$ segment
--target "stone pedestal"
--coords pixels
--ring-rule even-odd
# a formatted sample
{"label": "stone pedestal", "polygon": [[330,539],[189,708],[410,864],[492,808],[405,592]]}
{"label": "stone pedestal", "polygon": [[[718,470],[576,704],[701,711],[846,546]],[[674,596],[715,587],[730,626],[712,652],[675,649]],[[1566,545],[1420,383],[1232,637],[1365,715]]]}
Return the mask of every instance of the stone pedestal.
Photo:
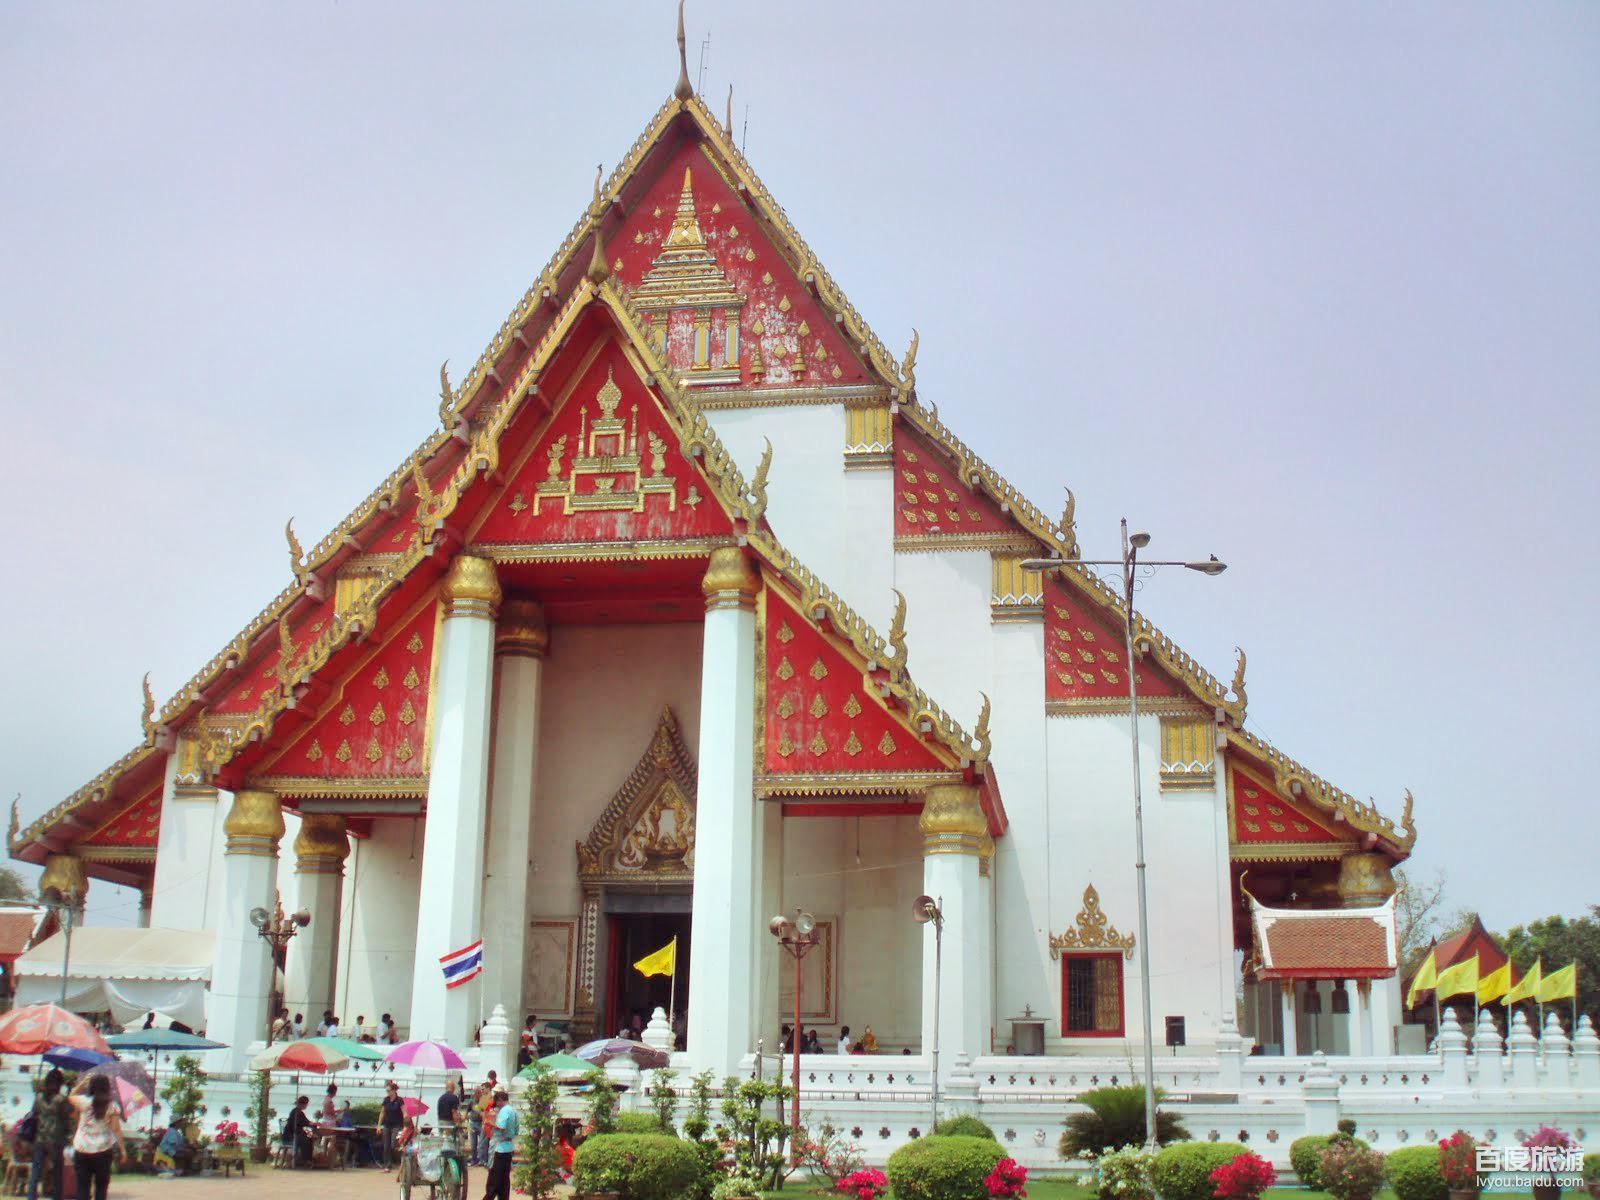
{"label": "stone pedestal", "polygon": [[442,625],[432,719],[433,739],[422,860],[410,1022],[411,1038],[434,1038],[458,1047],[470,1046],[479,1008],[479,980],[447,990],[439,958],[462,949],[482,936],[481,910],[493,687],[494,621],[502,595],[492,562],[462,553],[453,561],[441,592],[446,614]]}

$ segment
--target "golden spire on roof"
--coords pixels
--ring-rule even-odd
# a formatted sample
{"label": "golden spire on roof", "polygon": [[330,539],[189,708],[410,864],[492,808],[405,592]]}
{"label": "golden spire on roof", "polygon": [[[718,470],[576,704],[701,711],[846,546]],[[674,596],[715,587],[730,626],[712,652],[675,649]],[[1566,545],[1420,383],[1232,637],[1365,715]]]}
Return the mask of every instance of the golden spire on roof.
{"label": "golden spire on roof", "polygon": [[665,243],[665,247],[686,247],[705,248],[705,240],[698,223],[692,188],[692,170],[686,166],[677,210]]}
{"label": "golden spire on roof", "polygon": [[653,312],[682,307],[730,310],[742,307],[744,300],[731,286],[708,246],[698,219],[693,189],[692,168],[685,167],[677,209],[660,251],[632,298],[641,312]]}
{"label": "golden spire on roof", "polygon": [[733,137],[733,112],[732,108],[733,86],[730,82],[728,90],[727,102],[725,120],[725,128],[727,135],[731,141]]}
{"label": "golden spire on roof", "polygon": [[606,383],[600,388],[597,394],[597,400],[602,412],[602,420],[614,420],[616,411],[622,399],[622,394],[614,379],[613,368],[608,365],[608,374]]}
{"label": "golden spire on roof", "polygon": [[674,95],[677,99],[685,101],[691,98],[694,93],[687,70],[686,47],[686,40],[684,22],[684,0],[679,0],[677,31],[677,43],[680,62],[680,71],[678,80],[674,90]]}

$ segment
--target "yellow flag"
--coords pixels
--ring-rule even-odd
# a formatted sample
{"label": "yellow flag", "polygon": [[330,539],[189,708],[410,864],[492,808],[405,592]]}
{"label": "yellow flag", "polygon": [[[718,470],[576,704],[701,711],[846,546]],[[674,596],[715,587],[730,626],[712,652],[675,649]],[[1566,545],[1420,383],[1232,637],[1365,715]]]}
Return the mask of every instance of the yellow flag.
{"label": "yellow flag", "polygon": [[1504,1001],[1507,1006],[1522,1000],[1537,1000],[1542,984],[1542,960],[1536,960],[1535,964],[1505,996]]}
{"label": "yellow flag", "polygon": [[1471,958],[1438,972],[1435,988],[1438,999],[1443,1000],[1462,995],[1472,996],[1478,987],[1478,957],[1475,953]]}
{"label": "yellow flag", "polygon": [[1539,993],[1539,1000],[1543,1003],[1549,1003],[1556,1000],[1574,998],[1576,993],[1576,964],[1572,963],[1544,977]]}
{"label": "yellow flag", "polygon": [[633,967],[644,976],[675,975],[675,962],[677,939],[675,936],[665,947],[636,962]]}
{"label": "yellow flag", "polygon": [[1416,972],[1407,994],[1406,1004],[1408,1008],[1415,1007],[1421,995],[1434,987],[1436,980],[1436,966],[1434,950],[1430,949],[1426,957]]}
{"label": "yellow flag", "polygon": [[1486,1004],[1499,999],[1509,991],[1511,986],[1511,965],[1508,959],[1501,967],[1480,979],[1477,986],[1477,999],[1480,1004]]}

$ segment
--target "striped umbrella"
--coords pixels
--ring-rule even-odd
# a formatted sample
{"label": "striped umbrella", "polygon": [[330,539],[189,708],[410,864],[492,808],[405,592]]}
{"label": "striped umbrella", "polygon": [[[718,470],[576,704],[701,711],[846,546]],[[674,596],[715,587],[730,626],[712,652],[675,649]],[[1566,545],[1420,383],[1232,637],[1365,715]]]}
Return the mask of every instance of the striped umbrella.
{"label": "striped umbrella", "polygon": [[387,1061],[416,1068],[438,1070],[465,1070],[465,1064],[460,1055],[445,1043],[429,1040],[417,1040],[402,1043],[391,1048],[385,1056]]}
{"label": "striped umbrella", "polygon": [[336,1053],[344,1055],[353,1062],[377,1062],[385,1060],[385,1052],[376,1045],[341,1037],[315,1037],[304,1039],[306,1044],[324,1047]]}
{"label": "striped umbrella", "polygon": [[91,1050],[109,1056],[111,1052],[105,1041],[86,1020],[53,1004],[34,1004],[13,1009],[0,1017],[0,1052],[25,1055],[40,1054],[54,1047],[72,1047]]}
{"label": "striped umbrella", "polygon": [[317,1044],[310,1039],[276,1044],[251,1060],[251,1070],[271,1070],[325,1073],[341,1070],[349,1065],[349,1057],[327,1046]]}

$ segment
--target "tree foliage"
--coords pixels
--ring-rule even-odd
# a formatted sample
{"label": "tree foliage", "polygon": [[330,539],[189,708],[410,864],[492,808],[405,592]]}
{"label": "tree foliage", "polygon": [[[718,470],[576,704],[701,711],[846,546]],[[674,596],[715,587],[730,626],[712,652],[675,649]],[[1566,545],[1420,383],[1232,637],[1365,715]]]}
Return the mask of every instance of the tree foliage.
{"label": "tree foliage", "polygon": [[1443,871],[1438,871],[1428,878],[1415,878],[1402,867],[1393,872],[1396,884],[1396,926],[1398,954],[1402,977],[1409,977],[1420,963],[1429,946],[1441,936],[1441,924],[1444,913],[1446,881]]}
{"label": "tree foliage", "polygon": [[17,870],[9,867],[0,867],[0,901],[30,901],[34,899],[33,891]]}
{"label": "tree foliage", "polygon": [[561,1181],[562,1163],[556,1128],[556,1106],[559,1092],[555,1074],[547,1068],[535,1068],[522,1095],[514,1184],[519,1194],[526,1194],[537,1200],[553,1195]]}
{"label": "tree foliage", "polygon": [[[1519,972],[1524,972],[1541,958],[1545,975],[1572,962],[1577,962],[1578,1009],[1600,1024],[1600,905],[1591,905],[1587,916],[1571,919],[1555,915],[1513,927],[1499,940]],[[1570,1012],[1569,1002],[1557,1002],[1564,1015]]]}

